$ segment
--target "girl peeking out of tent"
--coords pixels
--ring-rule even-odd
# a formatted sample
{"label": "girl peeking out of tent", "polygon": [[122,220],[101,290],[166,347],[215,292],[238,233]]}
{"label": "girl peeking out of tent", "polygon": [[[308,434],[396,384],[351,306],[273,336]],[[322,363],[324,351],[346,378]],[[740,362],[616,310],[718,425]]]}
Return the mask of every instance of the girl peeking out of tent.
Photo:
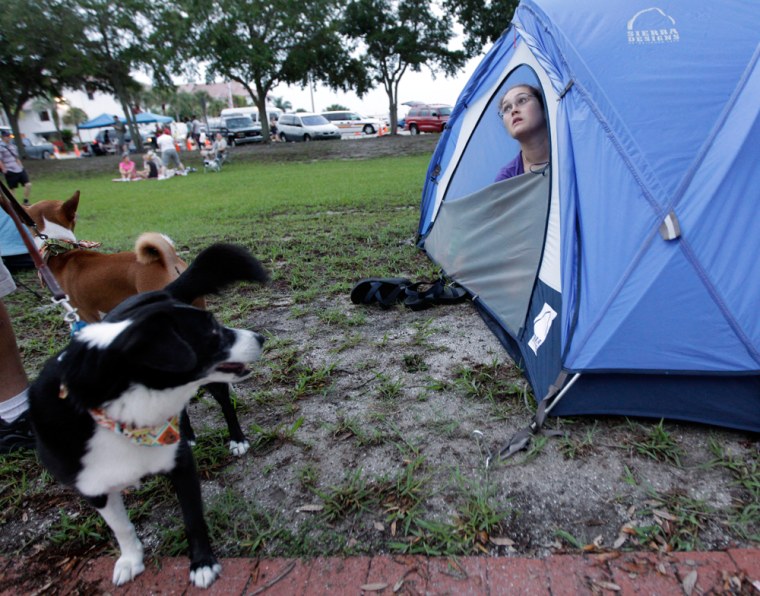
{"label": "girl peeking out of tent", "polygon": [[499,170],[494,182],[504,180],[524,173],[528,171],[536,171],[542,169],[549,163],[550,147],[542,95],[539,89],[523,83],[510,88],[503,97],[500,103],[499,116],[509,134],[520,143],[521,150],[516,157]]}

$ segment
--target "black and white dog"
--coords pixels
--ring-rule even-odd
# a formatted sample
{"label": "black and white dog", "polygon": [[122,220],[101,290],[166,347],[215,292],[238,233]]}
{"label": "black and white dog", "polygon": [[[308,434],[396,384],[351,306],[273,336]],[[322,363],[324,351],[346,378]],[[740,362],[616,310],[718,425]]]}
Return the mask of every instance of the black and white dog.
{"label": "black and white dog", "polygon": [[264,338],[255,332],[227,328],[219,324],[209,312],[189,306],[196,297],[216,292],[234,281],[267,281],[266,271],[245,249],[232,245],[216,244],[201,252],[188,269],[164,290],[138,294],[121,303],[100,322],[84,327],[58,356],[49,360],[30,390],[30,411],[41,461],[55,478],[76,488],[86,500],[99,511],[116,536],[121,553],[113,571],[113,582],[120,586],[144,571],[142,546],[124,507],[121,491],[149,474],[166,473],[173,483],[182,510],[190,552],[190,580],[196,587],[208,587],[222,570],[211,549],[203,513],[200,485],[191,448],[179,431],[179,419],[185,407],[201,385],[214,382],[224,383],[239,382],[251,373],[245,366],[259,358]]}

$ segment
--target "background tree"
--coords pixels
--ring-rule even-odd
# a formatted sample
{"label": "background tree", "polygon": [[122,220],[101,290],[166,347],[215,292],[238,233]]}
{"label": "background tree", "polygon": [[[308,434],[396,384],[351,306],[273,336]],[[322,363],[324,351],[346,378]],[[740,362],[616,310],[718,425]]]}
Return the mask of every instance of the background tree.
{"label": "background tree", "polygon": [[208,117],[216,117],[220,115],[222,109],[227,108],[227,102],[210,96],[206,91],[195,91],[193,94],[194,99],[198,109],[192,113],[202,115],[202,120],[208,124]]}
{"label": "background tree", "polygon": [[468,55],[473,56],[479,53],[484,46],[497,40],[510,24],[519,0],[444,0],[443,5],[445,10],[462,25],[465,35],[464,45]]}
{"label": "background tree", "polygon": [[448,46],[454,36],[450,18],[436,14],[428,0],[352,0],[345,11],[341,29],[344,34],[358,43],[361,49],[360,61],[367,69],[372,81],[383,86],[388,98],[392,134],[397,134],[398,88],[400,81],[407,70],[419,72],[424,65],[429,68],[433,77],[439,69],[447,76],[453,74],[465,64],[466,54],[463,50],[449,50]]}
{"label": "background tree", "polygon": [[150,86],[146,85],[138,92],[133,93],[132,97],[133,101],[133,110],[138,108],[142,111],[146,111],[162,115],[166,115],[168,107],[177,93],[177,88],[173,85],[166,85]]}
{"label": "background tree", "polygon": [[274,98],[272,102],[275,107],[285,112],[292,110],[292,104],[290,101],[286,100],[282,97],[279,96]]}
{"label": "background tree", "polygon": [[64,87],[79,87],[84,81],[86,62],[80,37],[83,26],[79,16],[67,0],[3,0],[0,12],[0,73],[2,80],[0,87],[0,105],[4,111],[14,134],[21,155],[25,155],[18,125],[19,114],[26,102],[35,97],[56,97],[60,95]]}
{"label": "background tree", "polygon": [[[183,63],[189,59],[204,65],[210,81],[217,77],[242,84],[262,116],[266,110],[266,99],[271,90],[280,83],[305,85],[309,75],[334,88],[355,88],[360,95],[367,90],[367,82],[360,64],[348,52],[336,30],[333,15],[340,14],[340,0],[302,0],[296,3],[289,0],[181,0],[182,13],[169,6],[157,20],[166,24],[161,31],[173,34],[172,53]],[[269,139],[268,118],[262,117],[262,135],[267,143]]]}
{"label": "background tree", "polygon": [[77,136],[81,140],[79,128],[79,125],[87,121],[89,118],[86,112],[80,108],[71,106],[63,116],[62,120],[64,125],[69,126],[75,126]]}
{"label": "background tree", "polygon": [[348,107],[335,103],[337,104],[332,104],[328,106],[324,109],[325,112],[332,111],[348,111],[349,109]]}
{"label": "background tree", "polygon": [[133,77],[131,73],[137,70],[152,70],[156,78],[166,80],[168,76],[160,53],[155,47],[147,42],[152,29],[150,25],[156,7],[151,0],[121,0],[115,3],[108,0],[76,0],[80,16],[86,25],[80,33],[86,40],[90,73],[90,84],[115,96],[119,101],[126,118],[130,132],[138,151],[143,150],[141,136],[134,122],[131,106],[140,103],[137,99],[142,92],[142,86]]}

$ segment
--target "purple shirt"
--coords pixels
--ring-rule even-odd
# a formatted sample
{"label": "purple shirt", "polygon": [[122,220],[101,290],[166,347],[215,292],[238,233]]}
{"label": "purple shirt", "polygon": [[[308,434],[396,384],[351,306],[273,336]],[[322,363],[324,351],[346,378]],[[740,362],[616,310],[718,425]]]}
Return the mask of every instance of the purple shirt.
{"label": "purple shirt", "polygon": [[496,182],[504,180],[520,175],[524,173],[524,169],[522,157],[522,153],[520,151],[516,157],[503,167],[499,171],[494,181]]}

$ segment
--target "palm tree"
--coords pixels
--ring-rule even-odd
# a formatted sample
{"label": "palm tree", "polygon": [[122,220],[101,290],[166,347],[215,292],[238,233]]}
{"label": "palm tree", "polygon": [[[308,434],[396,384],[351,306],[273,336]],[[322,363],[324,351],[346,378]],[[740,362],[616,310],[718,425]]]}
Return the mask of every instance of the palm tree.
{"label": "palm tree", "polygon": [[292,110],[292,103],[289,101],[284,99],[284,97],[275,97],[272,103],[277,108],[285,112]]}
{"label": "palm tree", "polygon": [[64,115],[62,120],[64,125],[69,126],[75,126],[77,131],[77,137],[81,139],[79,132],[79,125],[88,120],[89,118],[85,111],[77,107],[71,107]]}

